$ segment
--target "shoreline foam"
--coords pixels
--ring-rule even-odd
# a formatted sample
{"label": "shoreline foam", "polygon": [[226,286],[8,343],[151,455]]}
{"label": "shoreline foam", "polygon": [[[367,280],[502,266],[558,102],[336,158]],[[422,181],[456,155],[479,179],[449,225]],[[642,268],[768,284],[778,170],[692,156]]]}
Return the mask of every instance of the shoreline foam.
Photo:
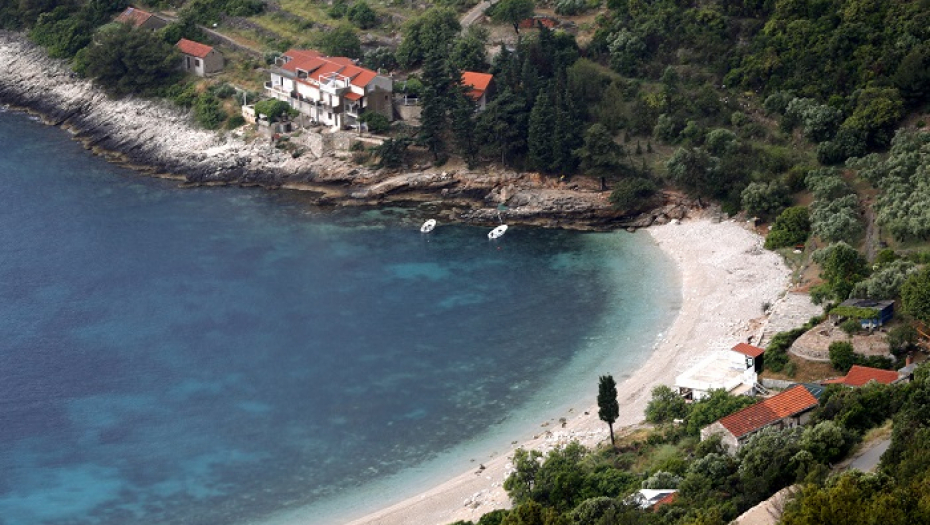
{"label": "shoreline foam", "polygon": [[[682,223],[651,227],[645,230],[678,268],[682,292],[682,308],[651,356],[632,376],[617,386],[621,411],[617,426],[620,433],[640,425],[653,387],[660,384],[672,385],[676,375],[713,351],[728,348],[759,334],[766,321],[762,308],[763,303],[773,303],[788,290],[790,272],[779,255],[762,249],[762,238],[742,225],[731,221],[716,224],[705,218],[696,218]],[[509,500],[501,485],[511,470],[510,453],[501,455],[483,463],[484,469],[465,472],[424,492],[359,519],[351,520],[348,525],[448,524],[458,520],[477,521],[482,515],[497,508],[509,508]],[[522,448],[546,451],[572,440],[601,442],[608,437],[606,425],[597,418],[597,408],[592,397],[591,406],[566,422],[565,427],[549,437],[542,436],[520,444]]]}

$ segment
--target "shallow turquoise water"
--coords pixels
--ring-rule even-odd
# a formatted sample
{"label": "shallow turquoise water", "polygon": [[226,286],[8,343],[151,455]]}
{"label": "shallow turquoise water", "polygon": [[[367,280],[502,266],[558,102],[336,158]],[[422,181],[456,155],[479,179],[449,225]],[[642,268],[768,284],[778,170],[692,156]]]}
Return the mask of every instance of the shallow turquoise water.
{"label": "shallow turquoise water", "polygon": [[470,467],[469,458],[501,449],[530,425],[594,398],[598,374],[628,375],[645,357],[679,301],[672,268],[645,236],[559,232],[513,227],[501,241],[488,242],[485,228],[441,224],[427,237],[418,232],[420,219],[399,210],[366,211],[312,208],[294,194],[238,189],[177,189],[174,182],[145,178],[89,155],[60,130],[39,125],[20,114],[0,113],[0,498],[0,524],[255,524],[295,509],[310,523],[324,523],[399,499],[417,488]]}

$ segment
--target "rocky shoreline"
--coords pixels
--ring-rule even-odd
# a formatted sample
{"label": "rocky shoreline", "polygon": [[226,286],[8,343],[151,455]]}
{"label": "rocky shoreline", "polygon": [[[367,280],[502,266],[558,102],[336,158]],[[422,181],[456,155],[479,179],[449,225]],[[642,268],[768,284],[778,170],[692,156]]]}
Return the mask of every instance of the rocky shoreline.
{"label": "rocky shoreline", "polygon": [[402,172],[370,169],[335,158],[313,158],[310,154],[295,158],[263,141],[245,141],[234,133],[208,131],[195,127],[188,113],[164,101],[132,97],[113,100],[86,80],[75,77],[64,62],[53,59],[19,33],[0,31],[0,60],[7,66],[0,70],[0,103],[38,115],[48,124],[66,128],[90,150],[148,175],[177,178],[186,186],[213,185],[235,185],[310,191],[317,205],[370,206],[388,202],[410,204],[438,212],[443,220],[480,224],[497,223],[499,216],[508,223],[572,229],[602,230],[643,227],[684,217],[694,203],[676,193],[664,192],[658,208],[635,216],[613,209],[608,200],[609,192],[601,190],[599,181],[574,176],[568,184],[535,174],[496,169],[476,171],[462,169],[422,168]]}

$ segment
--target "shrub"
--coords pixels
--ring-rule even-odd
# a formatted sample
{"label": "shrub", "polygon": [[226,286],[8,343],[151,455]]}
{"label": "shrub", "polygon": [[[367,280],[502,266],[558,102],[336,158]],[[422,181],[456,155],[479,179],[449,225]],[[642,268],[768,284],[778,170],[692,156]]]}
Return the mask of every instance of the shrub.
{"label": "shrub", "polygon": [[653,388],[652,393],[652,397],[645,410],[645,414],[647,421],[654,423],[660,423],[667,422],[677,419],[682,419],[686,417],[689,411],[689,406],[683,398],[666,385],[660,385]]}
{"label": "shrub", "polygon": [[774,249],[802,244],[806,241],[810,233],[810,221],[807,208],[802,206],[788,207],[777,217],[765,241],[765,248],[770,249]]}
{"label": "shrub", "polygon": [[389,120],[383,114],[372,112],[366,112],[360,117],[360,121],[367,124],[369,132],[377,134],[382,134],[388,131],[390,124]]}
{"label": "shrub", "polygon": [[851,343],[844,341],[835,341],[829,345],[829,353],[831,365],[838,371],[844,373],[848,372],[853,365],[857,363],[857,358]]}
{"label": "shrub", "polygon": [[623,178],[615,184],[610,196],[611,203],[618,209],[630,211],[637,211],[648,205],[650,199],[657,191],[656,185],[649,179],[641,177]]}
{"label": "shrub", "polygon": [[861,327],[860,319],[853,318],[849,318],[840,323],[840,329],[844,332],[851,336],[855,334],[860,331]]}

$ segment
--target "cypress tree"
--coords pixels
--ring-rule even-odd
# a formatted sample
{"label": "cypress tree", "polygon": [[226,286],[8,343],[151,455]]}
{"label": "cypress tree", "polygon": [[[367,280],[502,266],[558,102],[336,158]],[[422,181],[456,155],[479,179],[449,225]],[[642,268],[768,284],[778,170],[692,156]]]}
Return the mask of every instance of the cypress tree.
{"label": "cypress tree", "polygon": [[599,410],[598,414],[600,419],[609,425],[611,441],[612,446],[615,447],[615,440],[613,426],[619,415],[619,404],[617,399],[617,395],[616,383],[611,375],[608,375],[599,377],[599,391],[597,399]]}
{"label": "cypress tree", "polygon": [[451,94],[453,83],[446,57],[440,54],[440,50],[433,50],[428,53],[424,64],[423,79],[424,88],[422,99],[421,125],[418,136],[418,141],[427,147],[433,155],[435,160],[445,157],[446,147],[444,135],[449,128],[448,112],[452,101]]}

